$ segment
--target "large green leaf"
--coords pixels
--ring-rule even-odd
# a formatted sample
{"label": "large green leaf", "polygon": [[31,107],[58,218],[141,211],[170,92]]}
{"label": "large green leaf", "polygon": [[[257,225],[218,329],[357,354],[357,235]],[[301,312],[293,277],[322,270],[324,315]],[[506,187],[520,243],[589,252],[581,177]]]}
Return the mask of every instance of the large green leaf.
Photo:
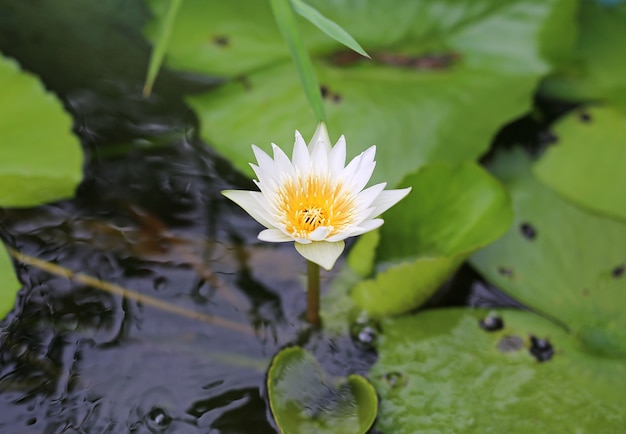
{"label": "large green leaf", "polygon": [[551,146],[534,167],[534,172],[540,180],[563,195],[586,207],[626,220],[626,195],[623,190],[626,185],[626,112],[609,108],[589,108],[583,112],[573,112],[559,122],[553,129],[558,141],[555,146]]}
{"label": "large green leaf", "polygon": [[[347,135],[349,154],[355,154],[374,144],[379,145],[378,168],[373,180],[384,180],[393,185],[425,162],[434,161],[458,162],[475,158],[486,150],[494,134],[501,125],[527,111],[538,79],[549,71],[548,61],[558,50],[554,47],[567,47],[573,35],[569,28],[573,22],[574,0],[517,0],[503,3],[496,0],[398,1],[390,8],[386,3],[370,0],[356,4],[352,1],[319,0],[310,3],[326,16],[339,23],[371,53],[373,61],[362,60],[303,21],[301,26],[321,84],[331,133]],[[183,4],[173,34],[167,60],[170,67],[238,78],[219,90],[188,99],[200,117],[202,137],[243,171],[252,175],[248,163],[251,157],[250,144],[255,143],[268,151],[271,141],[289,149],[295,128],[310,137],[316,123],[302,93],[294,70],[274,25],[266,2],[243,0],[231,3],[190,0]],[[157,17],[161,17],[162,2],[153,0],[153,8]]]}
{"label": "large green leaf", "polygon": [[626,3],[610,6],[605,6],[590,0],[583,0],[580,7],[579,16],[580,35],[574,58],[564,64],[560,72],[545,83],[544,90],[550,94],[561,98],[578,101],[603,99],[624,105],[626,102],[626,57],[618,54],[626,52]]}
{"label": "large green leaf", "polygon": [[530,171],[530,161],[521,152],[500,156],[494,168],[495,173],[504,181],[512,197],[515,215],[514,224],[504,237],[474,255],[471,261],[485,277],[525,304],[566,324],[591,351],[626,355],[626,276],[624,272],[626,264],[626,225],[585,211],[575,206],[534,179]]}
{"label": "large green leaf", "polygon": [[22,72],[14,61],[0,57],[0,86],[3,90],[0,94],[0,207],[27,207],[72,196],[76,187],[82,178],[82,151],[79,141],[72,133],[72,119],[63,109],[61,102],[53,95],[47,92],[39,80],[30,74]]}
{"label": "large green leaf", "polygon": [[602,358],[586,353],[578,341],[554,324],[532,313],[519,311],[494,311],[462,309],[424,311],[416,316],[384,320],[378,342],[379,359],[370,372],[370,378],[382,398],[376,426],[386,433],[403,434],[446,432],[473,433],[527,433],[536,432],[573,433],[591,432],[620,433],[626,425],[626,364],[624,359]]}
{"label": "large green leaf", "polygon": [[366,379],[358,375],[351,375],[346,379],[334,383],[326,379],[319,364],[311,354],[299,347],[290,347],[279,352],[274,358],[268,373],[267,383],[271,409],[281,433],[324,434],[363,434],[370,428],[376,418],[378,401],[375,390]]}
{"label": "large green leaf", "polygon": [[456,269],[475,250],[492,242],[504,233],[511,223],[512,215],[509,198],[499,182],[473,162],[456,165],[440,163],[426,166],[401,183],[413,187],[410,195],[397,205],[385,213],[385,223],[381,229],[376,259],[383,270],[373,279],[360,282],[352,291],[352,297],[359,306],[373,316],[389,315],[413,309],[426,300]]}

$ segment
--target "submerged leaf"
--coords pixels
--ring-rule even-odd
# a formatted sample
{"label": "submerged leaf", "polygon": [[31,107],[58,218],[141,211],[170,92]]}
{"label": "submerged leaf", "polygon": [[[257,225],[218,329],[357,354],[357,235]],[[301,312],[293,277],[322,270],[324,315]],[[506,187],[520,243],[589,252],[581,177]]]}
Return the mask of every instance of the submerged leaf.
{"label": "submerged leaf", "polygon": [[290,347],[279,352],[274,358],[268,373],[267,385],[271,409],[281,433],[354,434],[363,434],[370,428],[376,418],[378,401],[375,390],[366,379],[358,375],[352,375],[335,383],[326,379],[319,364],[311,354],[299,347]]}

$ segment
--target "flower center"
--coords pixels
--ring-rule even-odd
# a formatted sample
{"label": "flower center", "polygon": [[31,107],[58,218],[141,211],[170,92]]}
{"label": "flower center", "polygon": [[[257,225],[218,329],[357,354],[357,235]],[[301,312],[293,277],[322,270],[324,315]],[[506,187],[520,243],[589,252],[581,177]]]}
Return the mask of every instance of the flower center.
{"label": "flower center", "polygon": [[277,206],[282,221],[288,233],[297,238],[308,238],[309,234],[319,227],[330,227],[329,236],[340,232],[349,225],[354,215],[353,211],[355,207],[355,197],[344,190],[341,183],[333,183],[330,179],[317,176],[311,176],[304,180],[299,178],[286,180],[279,189]]}

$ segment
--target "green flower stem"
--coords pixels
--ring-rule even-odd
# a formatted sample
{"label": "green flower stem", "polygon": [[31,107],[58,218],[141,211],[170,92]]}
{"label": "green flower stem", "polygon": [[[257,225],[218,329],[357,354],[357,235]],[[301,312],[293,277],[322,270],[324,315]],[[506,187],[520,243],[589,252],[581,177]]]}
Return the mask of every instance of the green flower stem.
{"label": "green flower stem", "polygon": [[314,113],[318,120],[322,121],[326,121],[326,117],[320,89],[311,60],[304,44],[298,27],[298,23],[290,0],[270,0],[270,5],[278,27],[289,49],[302,85],[305,94]]}
{"label": "green flower stem", "polygon": [[306,317],[308,322],[314,325],[319,325],[320,323],[319,309],[320,305],[320,266],[312,261],[307,261],[308,284],[307,291],[307,315]]}

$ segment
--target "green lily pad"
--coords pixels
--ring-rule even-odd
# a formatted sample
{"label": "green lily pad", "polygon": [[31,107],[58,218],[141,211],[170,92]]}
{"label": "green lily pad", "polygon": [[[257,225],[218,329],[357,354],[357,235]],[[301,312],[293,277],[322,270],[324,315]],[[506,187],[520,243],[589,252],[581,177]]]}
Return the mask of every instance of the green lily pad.
{"label": "green lily pad", "polygon": [[61,103],[55,96],[47,92],[40,81],[32,75],[21,71],[17,63],[9,59],[0,57],[0,87],[4,90],[0,95],[0,207],[26,207],[73,196],[75,189],[82,178],[82,165],[83,155],[79,140],[72,133],[72,118],[65,112]]}
{"label": "green lily pad", "polygon": [[17,293],[21,286],[21,284],[16,277],[11,259],[8,253],[4,247],[0,245],[0,280],[2,283],[2,288],[0,292],[0,320],[13,308],[17,294]]}
{"label": "green lily pad", "polygon": [[[331,133],[346,134],[349,154],[357,154],[373,144],[379,145],[376,171],[373,182],[386,181],[392,186],[424,163],[436,161],[459,162],[476,158],[486,150],[495,132],[505,123],[528,111],[537,81],[551,69],[548,60],[570,43],[573,33],[567,30],[573,25],[575,1],[567,0],[516,0],[503,4],[496,0],[449,1],[431,0],[420,2],[410,0],[396,1],[393,7],[371,0],[360,3],[358,7],[348,0],[319,0],[310,3],[325,16],[340,24],[371,54],[373,61],[363,60],[302,20],[302,32],[312,55],[323,94]],[[252,176],[248,163],[252,156],[249,145],[254,143],[269,151],[271,141],[289,149],[292,145],[295,128],[310,138],[316,123],[266,3],[250,0],[230,4],[189,0],[182,5],[172,36],[166,62],[170,67],[212,75],[220,75],[236,79],[217,90],[189,98],[189,102],[201,120],[201,136],[242,171]],[[152,1],[157,19],[164,16],[162,2]]]}
{"label": "green lily pad", "polygon": [[621,432],[626,424],[626,365],[624,359],[602,358],[587,353],[577,340],[553,323],[530,312],[508,310],[496,311],[460,309],[426,311],[414,316],[383,320],[377,347],[380,358],[370,371],[370,377],[382,399],[376,426],[384,433],[409,434],[425,432],[495,433],[566,432]]}
{"label": "green lily pad", "polygon": [[573,112],[558,123],[553,130],[558,139],[556,145],[550,147],[545,154],[534,166],[534,173],[543,182],[564,196],[590,209],[626,220],[626,195],[623,190],[626,185],[626,171],[624,167],[626,160],[626,112],[609,108],[589,108],[582,112]]}
{"label": "green lily pad", "polygon": [[615,54],[626,52],[626,3],[616,4],[612,6],[599,4],[589,0],[582,0],[578,16],[580,32],[578,45],[575,51],[574,58],[564,64],[556,75],[544,83],[543,90],[553,96],[565,99],[578,101],[601,100],[610,101],[622,105],[626,104],[626,57]]}
{"label": "green lily pad", "polygon": [[281,433],[324,434],[363,434],[370,428],[376,418],[378,401],[375,390],[366,379],[358,375],[352,375],[337,382],[325,379],[322,369],[311,354],[299,347],[290,347],[281,351],[274,357],[268,373],[267,384],[271,410]]}
{"label": "green lily pad", "polygon": [[[22,207],[39,205],[46,202],[71,196],[82,177],[82,152],[79,140],[71,133],[72,119],[63,109],[61,102],[46,90],[38,79],[30,74],[21,71],[16,62],[0,55],[0,87],[4,90],[0,95],[0,207]],[[0,299],[0,318],[12,309],[21,284],[16,278],[11,260],[5,249],[0,247],[0,279],[3,283]]]}
{"label": "green lily pad", "polygon": [[358,306],[376,317],[404,312],[420,305],[475,251],[499,238],[509,227],[513,216],[508,195],[499,182],[473,162],[456,165],[440,163],[426,166],[403,181],[401,185],[409,185],[413,188],[409,196],[385,213],[385,222],[380,231],[380,241],[377,247],[376,259],[382,271],[373,279],[360,282],[352,289],[352,297]]}
{"label": "green lily pad", "polygon": [[515,216],[513,225],[507,234],[495,243],[476,253],[470,260],[486,278],[528,306],[562,322],[580,338],[590,351],[626,355],[626,238],[626,225],[612,219],[593,214],[575,206],[536,180],[530,170],[530,160],[521,152],[500,156],[493,168],[509,190],[512,197]]}

